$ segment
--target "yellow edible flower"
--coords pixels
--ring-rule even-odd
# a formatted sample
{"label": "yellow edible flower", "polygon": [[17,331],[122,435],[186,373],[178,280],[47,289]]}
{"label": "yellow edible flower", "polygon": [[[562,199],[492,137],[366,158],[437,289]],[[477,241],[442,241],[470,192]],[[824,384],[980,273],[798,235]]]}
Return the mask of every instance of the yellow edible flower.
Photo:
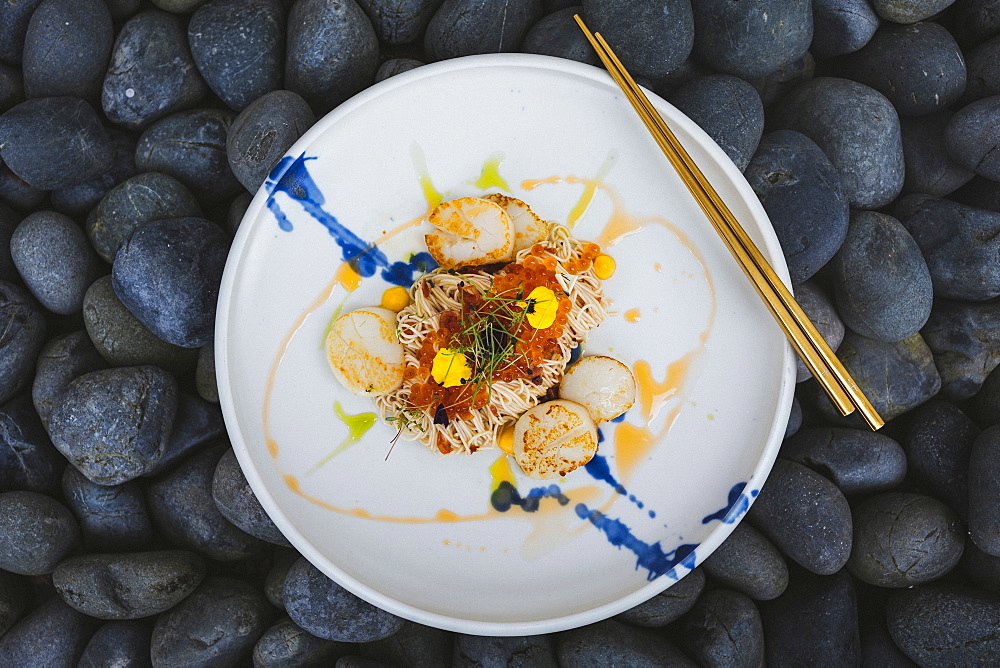
{"label": "yellow edible flower", "polygon": [[472,371],[464,354],[447,348],[441,348],[436,354],[432,364],[432,376],[434,381],[446,388],[462,385],[472,377]]}
{"label": "yellow edible flower", "polygon": [[554,323],[558,310],[558,302],[553,291],[549,287],[539,286],[532,290],[527,299],[529,309],[526,316],[530,325],[536,329],[546,329]]}

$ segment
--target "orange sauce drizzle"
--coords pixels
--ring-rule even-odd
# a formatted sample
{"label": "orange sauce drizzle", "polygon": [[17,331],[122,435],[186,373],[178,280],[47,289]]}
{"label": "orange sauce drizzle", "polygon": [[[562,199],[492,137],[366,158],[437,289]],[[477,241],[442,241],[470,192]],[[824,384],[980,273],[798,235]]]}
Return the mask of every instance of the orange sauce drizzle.
{"label": "orange sauce drizzle", "polygon": [[636,323],[640,321],[641,317],[640,309],[638,308],[628,309],[623,315],[623,318],[630,323]]}

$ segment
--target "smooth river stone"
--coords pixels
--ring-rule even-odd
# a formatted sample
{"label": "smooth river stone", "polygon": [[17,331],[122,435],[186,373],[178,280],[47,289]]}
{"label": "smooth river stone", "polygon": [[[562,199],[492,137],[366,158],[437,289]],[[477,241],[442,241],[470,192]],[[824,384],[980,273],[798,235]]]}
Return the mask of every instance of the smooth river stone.
{"label": "smooth river stone", "polygon": [[0,569],[23,575],[43,575],[51,573],[62,560],[80,545],[79,525],[70,510],[54,498],[37,492],[27,491],[0,492]]}
{"label": "smooth river stone", "polygon": [[251,488],[243,472],[232,448],[221,457],[214,472],[212,486],[212,496],[219,510],[230,522],[251,535],[271,543],[290,547],[291,545],[265,511]]}
{"label": "smooth river stone", "polygon": [[972,539],[980,550],[990,555],[1000,557],[1000,424],[986,429],[975,439],[970,456],[968,480],[969,502],[968,525]]}
{"label": "smooth river stone", "polygon": [[426,28],[424,39],[424,52],[429,60],[439,60],[475,54],[517,51],[529,27],[542,17],[543,10],[541,0],[479,0],[473,4],[462,0],[444,0],[432,16]]}
{"label": "smooth river stone", "polygon": [[968,399],[976,393],[985,381],[986,376],[1000,363],[1000,300],[995,299],[985,302],[964,302],[938,299],[922,334],[934,356],[934,360],[942,381],[942,395],[954,401]]}
{"label": "smooth river stone", "polygon": [[556,637],[558,666],[670,666],[680,668],[692,668],[698,664],[690,659],[671,642],[661,635],[655,635],[646,630],[633,628],[614,620],[607,620],[559,633]]}
{"label": "smooth river stone", "polygon": [[954,404],[938,399],[934,399],[913,410],[907,417],[908,425],[902,437],[901,443],[905,451],[912,480],[921,488],[945,502],[963,518],[968,516],[968,480],[969,462],[974,441],[981,431],[969,417]]}
{"label": "smooth river stone", "polygon": [[854,52],[862,48],[872,38],[880,23],[878,16],[867,0],[815,0],[812,4],[814,28],[813,40],[810,46],[810,51],[816,58],[827,58]]}
{"label": "smooth river stone", "polygon": [[687,617],[682,627],[682,644],[702,666],[763,666],[765,661],[764,637],[761,616],[753,600],[739,592],[723,589],[715,589],[704,594]]}
{"label": "smooth river stone", "polygon": [[666,76],[680,67],[692,52],[695,34],[693,11],[690,0],[632,0],[625,2],[618,0],[581,0],[582,16],[591,30],[602,34],[613,47],[625,67],[634,75],[656,79]]}
{"label": "smooth river stone", "polygon": [[890,635],[905,654],[920,665],[953,666],[996,665],[1000,660],[1000,636],[996,633],[1000,624],[1000,597],[958,585],[932,583],[895,592],[887,602],[886,619]]}
{"label": "smooth river stone", "polygon": [[869,497],[854,510],[854,545],[847,567],[854,576],[867,583],[881,587],[908,587],[932,581],[950,572],[959,562],[964,551],[965,532],[958,515],[942,502],[932,497],[920,494],[891,492]]}
{"label": "smooth river stone", "polygon": [[906,170],[903,193],[921,193],[936,197],[943,197],[953,192],[968,182],[975,176],[974,172],[959,165],[949,156],[944,141],[944,132],[953,112],[947,111],[919,117],[904,117],[900,119],[902,141]]}
{"label": "smooth river stone", "polygon": [[800,431],[782,443],[780,456],[807,466],[828,478],[846,495],[871,493],[891,489],[902,483],[907,475],[907,456],[900,444],[885,434],[859,429],[824,427],[813,427]]}
{"label": "smooth river stone", "polygon": [[94,552],[124,551],[148,548],[154,539],[153,529],[146,507],[141,487],[134,481],[112,486],[98,485],[89,480],[73,466],[66,466],[62,478],[62,491],[67,504],[79,520],[85,549]]}
{"label": "smooth river stone", "polygon": [[904,179],[904,162],[898,113],[881,93],[861,83],[834,77],[818,77],[798,86],[781,101],[771,118],[776,129],[796,130],[811,138],[823,151],[837,170],[851,206],[860,209],[875,209],[889,204],[901,191]]}
{"label": "smooth river stone", "polygon": [[945,132],[945,144],[951,158],[959,165],[991,180],[1000,181],[1000,158],[997,154],[1000,145],[1000,95],[994,95],[974,102],[956,111],[947,125]]}
{"label": "smooth river stone", "polygon": [[50,494],[58,493],[60,477],[67,461],[54,447],[28,396],[21,394],[0,407],[0,491],[26,490]]}
{"label": "smooth river stone", "polygon": [[85,330],[80,330],[50,339],[38,356],[31,394],[34,407],[40,419],[47,426],[51,415],[71,381],[83,374],[105,368],[107,364],[94,346]]}
{"label": "smooth river stone", "polygon": [[96,100],[100,94],[112,47],[114,35],[111,14],[103,0],[45,0],[33,13],[26,32],[22,63],[26,96],[31,98],[64,95]]}
{"label": "smooth river stone", "polygon": [[619,614],[615,618],[633,625],[650,628],[662,627],[680,618],[691,609],[704,589],[706,579],[704,570],[697,568],[691,571],[676,583],[642,603]]}
{"label": "smooth river stone", "polygon": [[787,556],[808,570],[823,575],[835,573],[845,565],[850,555],[852,540],[852,524],[850,507],[842,492],[830,481],[801,464],[778,458],[747,517],[750,523],[769,539]]}
{"label": "smooth river stone", "polygon": [[716,581],[727,587],[743,593],[755,600],[770,600],[780,596],[787,586],[789,575],[787,566],[777,547],[747,522],[739,523],[732,533],[702,564],[702,569]]}
{"label": "smooth river stone", "polygon": [[78,666],[77,662],[84,651],[88,641],[98,624],[96,620],[70,607],[58,595],[53,595],[16,624],[0,638],[0,659],[5,667],[20,668],[29,666],[66,667]]}
{"label": "smooth river stone", "polygon": [[555,656],[552,637],[548,635],[495,637],[459,634],[454,635],[454,660],[450,665],[465,666],[481,666],[494,665],[499,666],[522,665],[537,666],[541,668],[554,668],[558,666]]}
{"label": "smooth river stone", "polygon": [[[254,666],[268,667],[319,666],[328,666],[333,664],[353,646],[322,639],[307,632],[286,617],[277,621],[264,632],[254,646],[253,657]],[[420,665],[420,655],[416,655],[412,665]]]}

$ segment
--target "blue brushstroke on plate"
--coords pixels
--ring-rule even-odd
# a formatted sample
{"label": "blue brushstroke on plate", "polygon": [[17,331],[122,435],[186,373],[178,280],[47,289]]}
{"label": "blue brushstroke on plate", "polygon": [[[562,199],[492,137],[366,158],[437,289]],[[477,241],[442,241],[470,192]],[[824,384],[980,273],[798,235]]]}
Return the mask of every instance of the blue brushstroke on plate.
{"label": "blue brushstroke on plate", "polygon": [[752,490],[748,493],[744,493],[747,483],[741,482],[734,485],[729,491],[727,505],[714,513],[708,515],[702,519],[702,523],[706,524],[714,520],[719,520],[726,524],[733,524],[749,509],[751,499],[755,498],[758,494],[760,490]]}
{"label": "blue brushstroke on plate", "polygon": [[490,501],[493,508],[500,512],[505,512],[514,506],[518,506],[525,512],[537,512],[541,500],[547,498],[553,498],[561,505],[565,505],[569,502],[569,498],[561,492],[560,488],[555,484],[531,489],[526,495],[521,496],[516,487],[507,481],[502,481],[491,495]]}
{"label": "blue brushstroke on plate", "polygon": [[[629,493],[625,487],[615,478],[611,472],[609,462],[603,455],[596,454],[583,468],[594,478],[611,486],[617,494],[625,496],[640,509],[644,508],[645,504],[634,495]],[[648,513],[651,518],[657,516],[653,510],[649,510]]]}
{"label": "blue brushstroke on plate", "polygon": [[284,156],[271,172],[265,184],[269,195],[266,204],[277,220],[279,228],[287,232],[293,231],[293,225],[274,197],[279,192],[300,203],[306,212],[325,227],[342,250],[342,260],[349,263],[361,277],[371,277],[381,268],[381,278],[392,284],[407,287],[413,283],[415,273],[426,272],[438,266],[428,252],[416,253],[409,262],[391,262],[375,244],[364,241],[325,209],[326,198],[308,170],[307,161],[317,159],[300,154],[296,159],[291,156]]}
{"label": "blue brushstroke on plate", "polygon": [[597,510],[591,510],[584,504],[576,504],[575,509],[577,516],[588,521],[605,534],[609,543],[620,548],[624,547],[634,553],[637,558],[636,568],[643,568],[648,571],[647,580],[653,580],[663,575],[668,575],[675,579],[679,579],[675,569],[679,565],[691,570],[696,566],[696,549],[699,544],[681,544],[674,551],[664,552],[659,542],[649,544],[636,537],[627,525],[620,520],[612,518]]}

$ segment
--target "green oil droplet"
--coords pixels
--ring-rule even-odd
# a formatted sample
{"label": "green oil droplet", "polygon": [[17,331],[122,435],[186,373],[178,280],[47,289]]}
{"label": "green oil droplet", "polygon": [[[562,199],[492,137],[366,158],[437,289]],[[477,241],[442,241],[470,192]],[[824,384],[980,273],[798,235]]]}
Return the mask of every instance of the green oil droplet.
{"label": "green oil droplet", "polygon": [[497,153],[489,157],[483,164],[480,176],[477,180],[471,182],[471,184],[483,190],[487,190],[491,188],[499,188],[509,192],[512,190],[504,178],[499,174],[499,168],[504,158],[503,153]]}
{"label": "green oil droplet", "polygon": [[316,463],[306,474],[311,475],[331,459],[344,451],[352,445],[360,441],[368,430],[373,426],[377,418],[375,413],[369,412],[353,415],[345,413],[340,403],[335,401],[333,407],[336,415],[348,428],[348,434],[335,450]]}

